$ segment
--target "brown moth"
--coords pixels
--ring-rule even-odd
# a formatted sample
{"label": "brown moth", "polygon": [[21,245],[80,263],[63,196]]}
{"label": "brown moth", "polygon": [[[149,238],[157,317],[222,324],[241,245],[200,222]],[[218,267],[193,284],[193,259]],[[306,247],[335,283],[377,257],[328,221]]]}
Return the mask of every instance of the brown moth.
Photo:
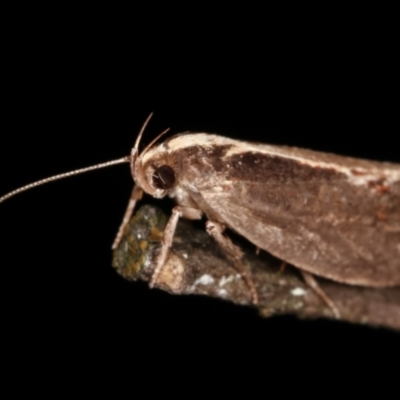
{"label": "brown moth", "polygon": [[167,225],[151,282],[152,287],[165,262],[179,218],[198,219],[206,216],[206,229],[222,247],[245,279],[252,293],[253,301],[257,300],[256,289],[240,264],[241,252],[223,233],[225,227],[232,229],[260,248],[299,268],[300,270],[346,284],[374,287],[386,287],[400,285],[400,165],[368,161],[308,150],[240,141],[205,133],[185,133],[171,137],[160,144],[155,145],[161,134],[139,154],[138,149],[140,140],[149,117],[141,130],[129,157],[59,175],[28,185],[0,198],[0,202],[17,193],[50,181],[122,162],[129,162],[135,185],[124,219],[113,246],[117,246],[137,202],[145,192],[157,198],[173,197],[177,204]]}
{"label": "brown moth", "polygon": [[169,224],[173,232],[179,215],[190,219],[199,219],[204,213],[208,221],[208,228],[217,229],[220,234],[225,226],[231,228],[257,246],[307,272],[347,284],[377,287],[400,285],[400,165],[367,161],[301,149],[244,142],[206,133],[187,133],[172,137],[138,156],[132,155],[132,172],[136,185],[154,197],[161,198],[168,195],[174,198],[179,206],[175,208]]}

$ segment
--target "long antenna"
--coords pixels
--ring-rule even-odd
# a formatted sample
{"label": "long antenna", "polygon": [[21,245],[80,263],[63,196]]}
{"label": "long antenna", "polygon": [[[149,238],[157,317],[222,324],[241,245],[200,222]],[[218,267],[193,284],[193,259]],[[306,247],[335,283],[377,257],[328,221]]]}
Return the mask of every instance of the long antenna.
{"label": "long antenna", "polygon": [[132,156],[125,156],[125,157],[118,159],[79,169],[56,175],[46,178],[37,181],[26,185],[8,193],[0,198],[0,203],[1,203],[13,196],[20,193],[41,185],[54,181],[69,177],[90,171],[108,167],[117,164],[130,162]]}
{"label": "long antenna", "polygon": [[133,153],[133,152],[138,153],[138,150],[141,139],[145,129],[148,123],[152,117],[153,116],[153,112],[152,111],[145,121],[137,137],[133,148],[132,149],[132,155]]}
{"label": "long antenna", "polygon": [[165,134],[171,129],[169,127],[162,132],[146,146],[144,150],[143,149],[140,156],[143,156],[153,145],[156,142]]}

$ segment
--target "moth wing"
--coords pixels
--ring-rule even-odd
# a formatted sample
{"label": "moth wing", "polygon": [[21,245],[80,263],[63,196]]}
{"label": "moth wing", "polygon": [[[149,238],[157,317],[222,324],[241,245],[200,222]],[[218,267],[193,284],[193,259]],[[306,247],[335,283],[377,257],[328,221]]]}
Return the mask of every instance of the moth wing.
{"label": "moth wing", "polygon": [[[360,206],[355,203],[353,217],[350,209],[336,206],[336,200],[330,189],[321,186],[318,197],[308,196],[307,184],[303,182],[301,190],[295,187],[282,187],[267,191],[265,183],[249,182],[229,185],[229,181],[225,188],[206,188],[197,194],[195,200],[202,207],[209,219],[221,222],[241,235],[260,248],[308,272],[340,282],[358,285],[382,287],[400,285],[400,222],[398,204],[382,204],[376,201],[364,206],[374,211],[364,216],[356,212]],[[380,209],[387,210],[383,221],[378,220]],[[325,212],[330,209],[321,204],[324,198],[331,204],[331,211]]]}

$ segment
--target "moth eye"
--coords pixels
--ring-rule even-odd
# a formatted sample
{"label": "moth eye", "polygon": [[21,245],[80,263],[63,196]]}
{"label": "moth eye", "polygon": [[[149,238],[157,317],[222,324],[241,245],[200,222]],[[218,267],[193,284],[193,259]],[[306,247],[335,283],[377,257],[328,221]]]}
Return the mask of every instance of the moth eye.
{"label": "moth eye", "polygon": [[153,184],[156,188],[163,189],[168,189],[172,188],[175,182],[175,175],[174,171],[170,166],[166,165],[162,165],[155,170],[153,176]]}

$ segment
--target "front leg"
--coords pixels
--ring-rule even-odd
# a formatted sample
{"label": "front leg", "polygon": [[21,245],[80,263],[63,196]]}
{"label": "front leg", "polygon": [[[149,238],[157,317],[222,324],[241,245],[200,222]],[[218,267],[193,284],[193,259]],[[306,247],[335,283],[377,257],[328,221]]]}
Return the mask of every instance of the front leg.
{"label": "front leg", "polygon": [[311,273],[301,270],[300,271],[304,280],[309,287],[320,297],[331,310],[333,313],[336,319],[340,319],[341,315],[339,310],[334,302],[326,293],[320,286],[317,281]]}
{"label": "front leg", "polygon": [[122,238],[125,228],[128,224],[131,218],[136,205],[137,201],[141,199],[143,194],[143,190],[139,186],[135,184],[130,197],[123,219],[116,236],[113,243],[112,248],[114,250],[117,248]]}
{"label": "front leg", "polygon": [[156,265],[149,284],[150,287],[154,287],[158,277],[166,261],[169,249],[172,245],[173,239],[178,221],[180,217],[182,217],[193,220],[196,219],[201,219],[202,215],[202,211],[198,209],[187,207],[177,206],[172,209],[172,214],[168,222],[164,231],[160,252],[158,254],[156,260]]}
{"label": "front leg", "polygon": [[239,247],[233,244],[231,240],[227,237],[223,235],[225,228],[222,224],[216,222],[208,221],[206,223],[206,229],[209,234],[213,237],[233,263],[235,268],[239,273],[245,282],[249,289],[252,297],[253,304],[258,304],[258,297],[256,289],[253,281],[246,271],[243,265],[242,261],[243,253]]}

